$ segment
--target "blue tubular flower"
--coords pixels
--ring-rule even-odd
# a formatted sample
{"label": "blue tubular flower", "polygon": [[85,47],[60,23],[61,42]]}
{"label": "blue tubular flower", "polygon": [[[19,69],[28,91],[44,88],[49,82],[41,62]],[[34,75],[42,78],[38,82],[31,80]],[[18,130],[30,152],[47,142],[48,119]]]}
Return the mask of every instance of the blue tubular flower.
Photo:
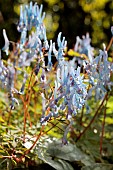
{"label": "blue tubular flower", "polygon": [[57,76],[57,82],[60,83],[61,83],[61,71],[59,67],[57,69],[57,74],[56,72]]}
{"label": "blue tubular flower", "polygon": [[21,4],[20,9],[20,23],[23,23],[23,8]]}
{"label": "blue tubular flower", "polygon": [[32,26],[32,20],[33,14],[32,16],[33,11],[32,13],[33,9],[33,4],[34,3],[30,2],[30,6],[28,7],[27,5],[26,7],[28,18],[28,30],[31,30]]}
{"label": "blue tubular flower", "polygon": [[[91,40],[89,36],[89,33],[87,33],[85,37],[84,35],[81,40],[79,36],[76,37],[76,42],[74,47],[74,51],[75,51],[81,54],[85,54],[88,58],[90,61],[91,63],[94,57],[94,53],[93,52],[94,48],[92,47],[90,43],[91,43]],[[77,62],[81,65],[83,64],[81,59],[77,57],[76,58]]]}
{"label": "blue tubular flower", "polygon": [[8,70],[4,65],[1,59],[1,49],[0,51],[0,79],[2,86],[3,87],[7,85],[7,80]]}
{"label": "blue tubular flower", "polygon": [[61,31],[58,35],[57,41],[58,47],[64,49],[66,47],[67,43],[67,41],[65,41],[65,37],[64,36],[62,42],[61,40],[61,36],[62,32]]}
{"label": "blue tubular flower", "polygon": [[15,109],[15,105],[16,103],[19,107],[19,103],[17,99],[13,97],[11,98],[11,102],[10,106],[11,110]]}
{"label": "blue tubular flower", "polygon": [[80,75],[80,67],[78,67],[75,73],[76,73],[76,76],[79,77]]}
{"label": "blue tubular flower", "polygon": [[23,13],[23,17],[24,29],[26,28],[26,31],[28,26],[27,14],[27,10],[24,10]]}
{"label": "blue tubular flower", "polygon": [[111,26],[111,31],[113,37],[113,26]]}
{"label": "blue tubular flower", "polygon": [[42,3],[39,9],[38,5],[36,5],[37,7],[37,19],[40,24],[42,24],[45,17],[45,13],[44,11],[42,15],[43,6]]}
{"label": "blue tubular flower", "polygon": [[13,91],[14,93],[18,93],[18,92],[14,87],[14,78],[15,70],[13,66],[9,66],[8,64],[7,68],[4,66],[2,61],[0,58],[0,69],[1,67],[0,72],[0,80],[2,84],[3,89],[5,87],[8,91],[8,97],[10,101],[11,104],[10,105],[11,109],[14,109],[14,103],[18,104],[19,106],[19,104],[17,99],[13,97]]}
{"label": "blue tubular flower", "polygon": [[[39,10],[39,8],[37,4],[36,2],[33,7],[32,5],[32,8],[29,9],[31,10],[33,14],[32,15],[32,19],[35,20],[38,14],[37,15],[37,11]],[[30,5],[30,7],[31,7],[31,6]]]}
{"label": "blue tubular flower", "polygon": [[61,31],[58,35],[57,40],[58,47],[60,47],[61,43],[61,36],[62,32]]}
{"label": "blue tubular flower", "polygon": [[42,125],[46,125],[48,120],[52,118],[52,117],[57,118],[58,116],[58,108],[55,104],[52,108],[51,106],[51,111],[49,111],[48,115],[44,116],[44,113],[43,115],[40,122],[41,122]]}
{"label": "blue tubular flower", "polygon": [[23,8],[21,4],[20,9],[20,18],[19,23],[17,27],[17,29],[20,33],[22,31],[24,26],[23,17],[24,17],[23,14]]}
{"label": "blue tubular flower", "polygon": [[58,52],[55,47],[55,43],[53,43],[53,52],[56,58],[58,58]]}
{"label": "blue tubular flower", "polygon": [[3,50],[7,53],[5,54],[8,55],[9,46],[9,42],[8,38],[6,34],[6,30],[4,28],[3,30],[3,36],[5,41],[5,45],[4,46],[2,49]]}
{"label": "blue tubular flower", "polygon": [[28,5],[24,6],[24,9],[21,5],[20,12],[20,19],[19,24],[17,28],[19,32],[22,32],[25,27],[27,30],[31,30],[32,26],[37,27],[38,27],[43,24],[43,21],[45,17],[45,15],[44,11],[42,15],[43,5],[40,6],[40,9],[39,7],[35,2],[34,6],[32,2],[31,1],[29,7]]}
{"label": "blue tubular flower", "polygon": [[43,27],[43,34],[44,46],[44,47],[47,51],[49,47],[47,38],[46,33],[46,29],[47,28]]}
{"label": "blue tubular flower", "polygon": [[[45,12],[43,12],[43,14],[42,14],[43,5],[40,6],[40,11],[39,11],[39,23],[42,24],[45,17]],[[42,16],[41,16],[42,15]]]}
{"label": "blue tubular flower", "polygon": [[11,92],[13,90],[14,86],[14,80],[15,70],[13,66],[8,66],[8,70],[7,83],[7,89]]}
{"label": "blue tubular flower", "polygon": [[40,21],[41,21],[41,17],[42,13],[43,5],[41,4],[38,15]]}
{"label": "blue tubular flower", "polygon": [[52,54],[51,55],[52,51],[52,40],[50,40],[50,45],[48,53],[48,64],[47,69],[49,72],[52,68],[51,56]]}
{"label": "blue tubular flower", "polygon": [[108,55],[106,49],[106,47],[103,43],[103,50],[98,51],[100,52],[99,56],[98,56],[94,59],[93,60],[90,64],[90,61],[85,67],[86,71],[88,74],[89,78],[89,82],[92,86],[92,87],[89,91],[89,92],[88,96],[90,97],[93,90],[95,93],[95,99],[98,100],[102,99],[106,93],[107,92],[107,88],[111,89],[112,82],[110,82],[110,77],[112,70],[112,62],[111,64],[108,60]]}
{"label": "blue tubular flower", "polygon": [[50,111],[48,115],[44,117],[42,117],[40,122],[42,126],[43,125],[46,125],[48,120],[52,118],[53,117],[58,117],[55,115],[57,114]]}
{"label": "blue tubular flower", "polygon": [[2,61],[0,59],[0,81],[2,82],[2,86],[6,85],[7,74],[8,73],[4,71],[4,67]]}
{"label": "blue tubular flower", "polygon": [[60,74],[62,85],[66,85],[68,80],[68,64],[65,60],[65,62],[62,61],[62,65],[60,66],[61,72],[61,76]]}
{"label": "blue tubular flower", "polygon": [[34,50],[34,53],[36,49],[37,50],[41,56],[42,50],[41,51],[42,47],[42,43],[36,32],[34,33],[33,31],[32,33],[29,37],[28,43],[26,47],[29,49],[33,52]]}
{"label": "blue tubular flower", "polygon": [[74,48],[75,51],[78,51],[79,49],[79,44],[83,43],[82,42],[82,41],[78,35],[76,38],[76,42]]}
{"label": "blue tubular flower", "polygon": [[69,70],[67,62],[66,62],[64,74],[64,84],[67,84],[68,78],[69,73],[68,72]]}
{"label": "blue tubular flower", "polygon": [[29,16],[33,16],[32,15],[33,4],[31,0],[30,5],[29,12]]}
{"label": "blue tubular flower", "polygon": [[25,45],[27,33],[27,29],[25,27],[21,33],[20,45],[20,49],[23,49],[24,44]]}
{"label": "blue tubular flower", "polygon": [[59,61],[63,59],[64,52],[64,48],[65,49],[67,45],[67,41],[65,41],[65,37],[64,36],[62,42],[61,39],[61,33],[62,35],[61,31],[58,35],[57,41],[58,47],[58,55],[56,55],[57,60],[59,60]]}
{"label": "blue tubular flower", "polygon": [[28,19],[29,27],[29,31],[32,27],[33,25],[35,28],[36,24],[38,26],[39,23],[37,19],[37,14],[38,16],[37,12],[39,9],[38,5],[37,4],[36,2],[33,6],[31,4],[30,7],[30,11],[28,11],[29,15],[29,19],[28,17],[29,21]]}

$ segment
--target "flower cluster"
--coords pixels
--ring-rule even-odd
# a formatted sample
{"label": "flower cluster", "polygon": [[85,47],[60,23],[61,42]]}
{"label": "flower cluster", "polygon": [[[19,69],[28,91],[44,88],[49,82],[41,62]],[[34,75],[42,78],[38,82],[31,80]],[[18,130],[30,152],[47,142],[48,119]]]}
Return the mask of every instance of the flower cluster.
{"label": "flower cluster", "polygon": [[[49,49],[48,58],[50,55],[51,43],[49,48],[49,46],[46,35],[46,30],[44,24],[43,25],[43,20],[45,16],[45,13],[42,14],[42,11],[43,7],[41,4],[40,8],[35,2],[34,6],[32,2],[31,1],[29,7],[28,5],[24,6],[24,9],[21,5],[20,14],[20,18],[19,23],[17,28],[20,33],[21,31],[21,35],[20,40],[18,43],[14,43],[10,41],[9,40],[6,34],[6,32],[4,28],[3,30],[3,34],[5,42],[5,46],[1,49],[6,52],[6,55],[9,55],[9,47],[10,43],[13,43],[13,46],[15,46],[13,56],[14,54],[13,59],[8,58],[8,66],[6,67],[7,73],[6,75],[2,70],[1,75],[2,74],[1,80],[4,84],[5,81],[5,87],[7,87],[8,92],[10,97],[9,97],[12,101],[13,92],[15,91],[19,94],[23,94],[26,81],[28,76],[25,70],[25,67],[29,67],[33,61],[36,61],[35,74],[37,75],[41,67],[45,67],[45,64],[43,52],[43,48],[47,50]],[[19,88],[18,90],[14,88],[14,82],[15,74],[17,78],[19,74],[22,74],[23,70],[24,72],[23,82],[21,87],[19,91]],[[32,29],[34,26],[35,30],[34,32],[33,30],[29,36],[27,36],[28,31]],[[21,68],[22,71],[16,71],[15,68]],[[46,70],[43,69],[42,78]],[[14,104],[15,103],[11,104],[11,108],[14,108],[13,104]],[[15,99],[16,103],[17,103],[18,99]],[[1,65],[4,63],[1,60]],[[49,59],[49,66],[51,61]],[[3,71],[3,67],[1,66],[1,67]]]}
{"label": "flower cluster", "polygon": [[17,91],[14,87],[14,81],[15,71],[14,67],[9,65],[6,67],[3,62],[1,58],[1,50],[0,53],[0,81],[2,88],[5,88],[7,90],[9,99],[10,99],[10,105],[11,109],[14,109],[14,103],[18,104],[19,106],[18,100],[14,97],[14,93],[17,93]]}
{"label": "flower cluster", "polygon": [[[110,90],[113,84],[110,80],[110,77],[113,70],[113,65],[112,63],[108,61],[108,52],[107,52],[105,44],[103,44],[103,50],[99,50],[99,55],[95,57],[94,56],[94,49],[91,45],[91,40],[88,33],[87,33],[85,37],[84,35],[82,39],[79,37],[76,38],[76,43],[74,49],[75,51],[80,53],[82,57],[82,55],[86,55],[87,56],[83,59],[79,58],[76,57],[76,59],[81,66],[83,66],[84,69],[88,77],[87,78],[85,81],[89,83],[90,87],[90,90],[89,88],[87,99],[91,97],[92,96],[92,92],[95,92],[95,99],[97,100],[102,99],[105,95],[108,89]],[[112,26],[111,28],[111,33],[112,31]]]}
{"label": "flower cluster", "polygon": [[[94,51],[93,53],[94,49],[91,45],[91,39],[89,35],[89,33],[87,33],[86,36],[82,36],[82,40],[78,35],[76,38],[76,42],[74,47],[74,51],[79,53],[82,55],[80,56],[85,55],[85,58],[89,57],[88,58],[88,59],[91,63],[94,57]],[[78,61],[78,65],[79,63],[82,67],[83,63],[82,60],[80,58],[76,58],[76,60]]]}
{"label": "flower cluster", "polygon": [[58,50],[56,50],[54,42],[53,45],[53,52],[56,57],[56,58],[58,61],[57,69],[56,74],[55,86],[54,91],[53,97],[51,101],[47,106],[46,109],[49,107],[50,107],[50,111],[48,115],[42,117],[41,122],[42,124],[47,122],[49,118],[53,117],[57,117],[59,114],[60,110],[65,112],[66,109],[66,117],[69,121],[73,117],[71,116],[76,115],[77,111],[81,109],[83,106],[84,105],[87,94],[87,87],[85,83],[84,82],[84,77],[80,72],[80,67],[76,68],[75,61],[75,60],[70,61],[66,61],[64,57],[64,50],[66,46],[67,42],[66,43],[64,36],[62,42],[61,40],[61,33],[59,33],[57,41],[58,43]]}
{"label": "flower cluster", "polygon": [[111,90],[111,87],[113,84],[110,80],[111,74],[113,70],[113,65],[112,63],[108,61],[108,54],[106,50],[105,44],[103,44],[103,48],[105,49],[99,51],[99,55],[94,58],[91,62],[88,61],[84,62],[84,69],[86,70],[88,77],[89,82],[91,86],[91,87],[88,93],[89,97],[93,96],[92,95],[92,91],[96,92],[95,93],[95,99],[98,100],[103,98],[107,92],[107,90]]}

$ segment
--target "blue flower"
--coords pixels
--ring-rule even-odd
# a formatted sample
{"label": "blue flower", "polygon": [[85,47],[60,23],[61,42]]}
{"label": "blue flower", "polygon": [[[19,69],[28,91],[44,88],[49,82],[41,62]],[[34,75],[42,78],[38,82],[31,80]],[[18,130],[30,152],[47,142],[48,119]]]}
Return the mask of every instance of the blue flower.
{"label": "blue flower", "polygon": [[62,35],[61,31],[58,35],[57,41],[58,47],[58,55],[56,57],[58,61],[59,59],[59,61],[63,59],[64,53],[64,49],[65,49],[67,45],[67,41],[65,41],[65,37],[64,36],[62,42],[61,39],[61,33]]}
{"label": "blue flower", "polygon": [[111,26],[111,31],[113,37],[113,26]]}
{"label": "blue flower", "polygon": [[52,40],[50,40],[50,45],[48,53],[48,64],[47,69],[49,72],[52,68],[52,63],[51,59],[52,53],[51,55],[52,51]]}
{"label": "blue flower", "polygon": [[3,35],[5,42],[5,44],[3,48],[1,49],[4,50],[6,53],[7,56],[9,52],[8,53],[9,49],[9,43],[10,45],[8,38],[6,34],[6,30],[4,28],[3,31]]}
{"label": "blue flower", "polygon": [[20,44],[20,49],[23,49],[24,44],[25,45],[27,33],[27,29],[25,27],[21,33]]}

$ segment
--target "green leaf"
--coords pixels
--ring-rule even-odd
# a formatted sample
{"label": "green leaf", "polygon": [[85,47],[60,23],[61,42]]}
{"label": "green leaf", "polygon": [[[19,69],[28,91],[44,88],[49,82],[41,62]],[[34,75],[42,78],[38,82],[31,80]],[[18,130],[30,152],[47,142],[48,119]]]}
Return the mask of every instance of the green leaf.
{"label": "green leaf", "polygon": [[0,122],[4,122],[3,118],[0,116]]}
{"label": "green leaf", "polygon": [[78,148],[76,147],[78,146],[69,143],[68,145],[64,145],[63,147],[61,141],[56,141],[58,142],[54,142],[48,146],[47,152],[51,157],[65,160],[72,162],[75,161],[80,162],[84,165],[92,165],[90,164],[94,163],[94,161],[91,157],[87,155]]}
{"label": "green leaf", "polygon": [[72,166],[67,162],[65,160],[57,159],[52,160],[52,157],[48,156],[47,156],[41,152],[39,156],[40,159],[44,161],[44,162],[48,164],[57,170],[74,170]]}

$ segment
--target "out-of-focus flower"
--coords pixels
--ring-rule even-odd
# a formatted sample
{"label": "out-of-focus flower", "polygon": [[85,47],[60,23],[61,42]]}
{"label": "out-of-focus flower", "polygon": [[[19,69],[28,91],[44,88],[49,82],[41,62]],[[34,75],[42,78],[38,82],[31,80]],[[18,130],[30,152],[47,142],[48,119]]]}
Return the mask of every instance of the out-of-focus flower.
{"label": "out-of-focus flower", "polygon": [[111,26],[111,31],[113,37],[113,26]]}

